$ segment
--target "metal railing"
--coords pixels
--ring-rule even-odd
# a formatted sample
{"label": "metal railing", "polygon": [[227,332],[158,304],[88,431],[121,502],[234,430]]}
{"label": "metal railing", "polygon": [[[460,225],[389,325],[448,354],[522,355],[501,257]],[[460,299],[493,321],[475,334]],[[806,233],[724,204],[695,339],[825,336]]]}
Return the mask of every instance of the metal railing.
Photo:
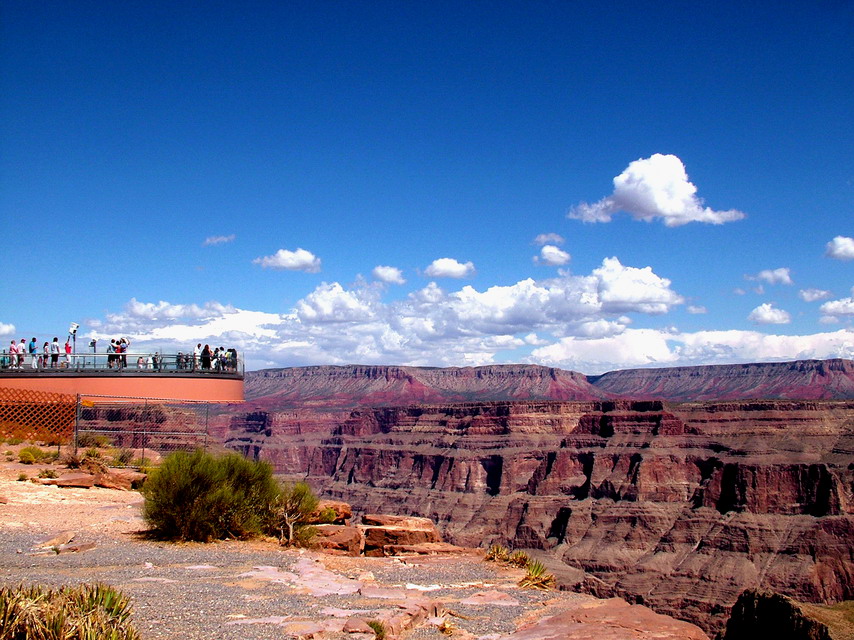
{"label": "metal railing", "polygon": [[9,354],[4,350],[0,355],[0,375],[7,373],[23,374],[28,373],[141,373],[164,374],[176,373],[181,374],[192,373],[237,376],[242,376],[244,372],[243,360],[234,352],[226,351],[224,356],[214,357],[195,356],[191,353],[162,354],[158,352],[96,353],[59,354],[55,359],[51,355]]}

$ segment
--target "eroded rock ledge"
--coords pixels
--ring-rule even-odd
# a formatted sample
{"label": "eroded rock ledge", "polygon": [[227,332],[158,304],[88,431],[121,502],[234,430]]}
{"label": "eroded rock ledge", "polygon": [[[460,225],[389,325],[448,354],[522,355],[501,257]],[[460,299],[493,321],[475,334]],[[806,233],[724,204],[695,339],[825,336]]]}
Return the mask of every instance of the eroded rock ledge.
{"label": "eroded rock ledge", "polygon": [[833,602],[854,597],[854,401],[742,401],[669,405],[658,401],[619,401],[571,402],[501,402],[359,409],[329,425],[325,434],[318,428],[305,433],[274,427],[253,433],[232,433],[230,445],[273,462],[279,472],[306,477],[326,495],[361,505],[364,511],[410,513],[435,519],[449,541],[466,547],[498,543],[541,551],[565,584],[604,597],[617,596],[696,623],[712,633],[720,629],[739,594],[746,588],[770,588],[805,602]]}

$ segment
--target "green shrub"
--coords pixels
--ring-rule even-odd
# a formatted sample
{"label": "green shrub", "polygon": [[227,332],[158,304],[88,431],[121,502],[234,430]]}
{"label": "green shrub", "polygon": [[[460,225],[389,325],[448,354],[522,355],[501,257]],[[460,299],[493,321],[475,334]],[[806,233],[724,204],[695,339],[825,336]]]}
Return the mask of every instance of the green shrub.
{"label": "green shrub", "polygon": [[319,501],[307,484],[302,482],[291,485],[285,485],[280,487],[270,506],[266,523],[268,531],[278,536],[281,544],[304,546],[309,546],[313,537],[316,533],[316,529],[308,525],[309,516],[314,512],[318,505]]}
{"label": "green shrub", "polygon": [[27,446],[19,451],[19,461],[25,464],[32,464],[40,461],[45,458],[46,452],[36,446]]}
{"label": "green shrub", "polygon": [[58,475],[55,470],[51,469],[44,469],[39,472],[38,477],[43,478],[54,479],[58,477]]}
{"label": "green shrub", "polygon": [[133,450],[125,448],[119,448],[113,453],[112,462],[113,466],[120,467],[125,467],[129,465],[133,457]]}
{"label": "green shrub", "polygon": [[97,584],[74,587],[64,587],[54,591],[38,585],[0,588],[0,638],[35,640],[88,640],[98,638],[113,640],[139,640],[140,636],[130,623],[130,600],[120,592],[104,585]]}
{"label": "green shrub", "polygon": [[6,439],[7,443],[14,446],[15,445],[21,444],[24,440],[22,438],[13,436]]}
{"label": "green shrub", "polygon": [[207,541],[226,538],[244,538],[261,533],[271,505],[279,492],[269,463],[250,461],[235,452],[216,457],[201,450],[191,453],[179,451],[169,455],[157,469],[152,472],[142,489],[145,499],[143,514],[155,535],[168,539]]}
{"label": "green shrub", "polygon": [[20,483],[21,481],[25,481],[28,479],[28,475],[26,473],[22,472],[20,473],[19,474],[17,479]]}
{"label": "green shrub", "polygon": [[509,556],[507,560],[508,564],[515,567],[524,568],[529,564],[530,560],[529,556],[523,551],[518,550],[512,552]]}
{"label": "green shrub", "polygon": [[386,636],[386,630],[385,626],[382,621],[376,620],[370,620],[366,622],[370,628],[374,631],[376,640],[385,640]]}

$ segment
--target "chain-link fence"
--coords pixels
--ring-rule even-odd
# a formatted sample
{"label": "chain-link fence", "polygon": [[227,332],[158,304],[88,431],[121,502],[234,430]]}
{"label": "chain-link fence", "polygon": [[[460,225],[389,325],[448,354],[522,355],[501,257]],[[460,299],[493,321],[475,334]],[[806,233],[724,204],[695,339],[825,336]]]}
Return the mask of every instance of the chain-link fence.
{"label": "chain-link fence", "polygon": [[97,446],[107,446],[130,452],[128,456],[135,460],[156,461],[164,455],[177,450],[208,449],[210,442],[210,407],[208,403],[168,399],[153,399],[110,396],[86,396],[79,401],[74,433],[73,444],[76,449]]}
{"label": "chain-link fence", "polygon": [[156,399],[121,396],[84,396],[28,390],[0,388],[0,437],[63,447],[77,453],[79,449],[98,448],[110,448],[114,459],[122,458],[122,464],[144,465],[158,462],[164,455],[177,450],[209,449],[215,440],[212,436],[210,403],[171,399]]}

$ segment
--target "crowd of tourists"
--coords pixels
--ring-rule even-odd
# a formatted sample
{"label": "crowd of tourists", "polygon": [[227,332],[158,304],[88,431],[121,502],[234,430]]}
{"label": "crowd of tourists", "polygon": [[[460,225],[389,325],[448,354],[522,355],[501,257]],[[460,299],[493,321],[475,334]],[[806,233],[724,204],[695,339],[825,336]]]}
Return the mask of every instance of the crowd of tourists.
{"label": "crowd of tourists", "polygon": [[25,338],[21,338],[19,343],[12,339],[9,348],[0,355],[0,367],[21,370],[28,366],[34,369],[47,368],[66,368],[71,364],[72,346],[69,338],[64,345],[60,344],[57,337],[54,337],[52,342],[45,341],[40,347],[36,338],[32,337],[28,343]]}
{"label": "crowd of tourists", "polygon": [[[108,369],[122,370],[128,367],[128,355],[132,356],[131,366],[135,365],[137,369],[158,371],[167,368],[188,371],[196,371],[221,373],[238,371],[238,358],[236,349],[197,344],[191,352],[184,353],[179,351],[173,362],[166,362],[159,352],[130,354],[130,340],[126,338],[111,339],[106,349],[106,365]],[[76,367],[81,359],[85,368],[87,359],[92,359],[95,368],[103,367],[103,356],[96,354],[96,340],[89,342],[94,352],[85,354],[74,353],[70,336],[62,345],[56,336],[52,342],[46,341],[40,346],[38,340],[34,337],[28,342],[24,337],[19,341],[12,339],[9,347],[0,353],[0,368],[7,370],[44,369],[63,369],[72,367],[72,357]]]}

